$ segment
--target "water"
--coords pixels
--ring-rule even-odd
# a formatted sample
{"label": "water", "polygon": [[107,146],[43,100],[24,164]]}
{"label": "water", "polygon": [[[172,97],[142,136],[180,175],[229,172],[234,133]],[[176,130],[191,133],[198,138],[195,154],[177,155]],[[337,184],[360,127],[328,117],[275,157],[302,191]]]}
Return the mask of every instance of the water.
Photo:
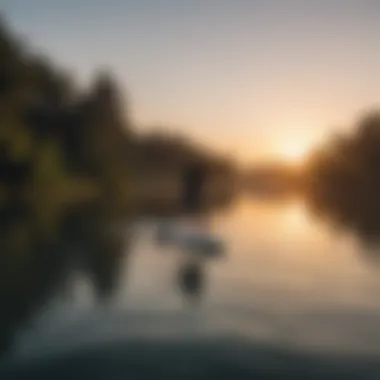
{"label": "water", "polygon": [[[61,225],[57,232],[62,235],[58,244],[48,245],[55,256],[43,256],[37,263],[24,259],[13,265],[32,285],[4,285],[2,303],[12,311],[7,314],[18,322],[11,323],[3,315],[4,369],[14,379],[20,368],[27,368],[22,375],[33,373],[30,368],[41,376],[57,368],[63,377],[70,367],[74,373],[83,374],[83,370],[102,374],[107,368],[108,378],[122,378],[128,374],[137,378],[149,378],[148,366],[154,374],[161,370],[164,379],[169,373],[175,378],[225,376],[249,377],[254,374],[275,378],[287,375],[297,378],[312,378],[322,374],[326,378],[370,378],[380,373],[380,367],[376,364],[380,350],[380,269],[352,235],[331,230],[328,226],[312,219],[299,201],[269,203],[245,198],[221,210],[211,212],[204,220],[211,233],[221,238],[226,246],[226,254],[218,258],[196,259],[204,284],[195,303],[179,286],[179,272],[190,258],[177,247],[157,245],[154,236],[157,219],[149,216],[115,220],[109,217],[80,219],[75,213],[63,234]],[[186,223],[185,219],[175,218],[177,225]]]}

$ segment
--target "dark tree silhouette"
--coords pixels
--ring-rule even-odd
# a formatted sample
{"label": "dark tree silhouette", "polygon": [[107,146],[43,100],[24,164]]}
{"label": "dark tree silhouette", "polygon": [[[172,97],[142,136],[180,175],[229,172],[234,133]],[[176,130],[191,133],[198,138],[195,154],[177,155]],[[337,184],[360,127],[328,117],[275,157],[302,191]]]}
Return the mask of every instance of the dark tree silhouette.
{"label": "dark tree silhouette", "polygon": [[350,229],[358,233],[361,238],[375,242],[380,241],[380,112],[371,112],[359,120],[351,134],[336,136],[332,138],[323,146],[318,149],[309,159],[305,177],[305,184],[307,199],[315,212],[340,226]]}
{"label": "dark tree silhouette", "polygon": [[[208,166],[210,175],[225,176],[225,184],[231,183],[228,177],[233,169],[221,158],[209,153],[184,139],[164,134],[140,135],[133,130],[130,116],[116,78],[106,71],[97,73],[88,89],[79,89],[69,75],[49,59],[32,54],[21,40],[14,37],[9,31],[4,22],[0,22],[0,145],[2,149],[0,156],[0,187],[10,189],[7,194],[12,195],[16,182],[22,193],[47,194],[51,197],[62,197],[61,188],[71,187],[70,194],[76,194],[75,179],[87,179],[101,194],[112,202],[122,204],[127,202],[128,189],[137,189],[143,186],[153,193],[169,191],[167,186],[160,189],[155,185],[179,179],[184,167],[193,161]],[[147,196],[149,192],[135,191],[135,196]],[[219,190],[223,188],[220,180],[215,188]],[[57,195],[53,194],[52,187],[59,191]],[[29,186],[35,188],[31,193]]]}

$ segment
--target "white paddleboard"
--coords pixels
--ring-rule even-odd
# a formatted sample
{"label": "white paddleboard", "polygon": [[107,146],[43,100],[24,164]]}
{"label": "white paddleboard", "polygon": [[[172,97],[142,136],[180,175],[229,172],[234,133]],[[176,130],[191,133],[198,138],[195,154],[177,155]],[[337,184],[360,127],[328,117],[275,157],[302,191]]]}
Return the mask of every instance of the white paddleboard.
{"label": "white paddleboard", "polygon": [[216,257],[222,255],[225,251],[225,247],[222,239],[208,232],[194,226],[183,225],[172,222],[162,222],[164,223],[159,223],[156,230],[155,239],[160,245],[174,246],[186,252],[201,255],[207,257]]}

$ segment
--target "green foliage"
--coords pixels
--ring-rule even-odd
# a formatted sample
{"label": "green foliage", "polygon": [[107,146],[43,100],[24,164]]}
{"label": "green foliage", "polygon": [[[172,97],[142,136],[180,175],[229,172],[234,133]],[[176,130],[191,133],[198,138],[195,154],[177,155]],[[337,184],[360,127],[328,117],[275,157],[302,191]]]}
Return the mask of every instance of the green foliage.
{"label": "green foliage", "polygon": [[29,132],[25,127],[19,125],[14,127],[13,126],[10,136],[8,136],[8,144],[10,152],[10,156],[11,160],[17,162],[24,161],[30,158],[33,147],[33,141],[31,136]]}
{"label": "green foliage", "polygon": [[46,140],[41,142],[36,146],[36,150],[34,155],[33,172],[34,176],[33,178],[35,183],[39,186],[45,187],[58,186],[65,180],[66,174],[64,167],[64,164],[60,147],[58,142],[53,140]]}
{"label": "green foliage", "polygon": [[[89,89],[80,90],[74,85],[74,81],[63,71],[46,59],[31,54],[7,29],[0,21],[0,167],[0,183],[12,188],[16,187],[29,194],[28,186],[32,186],[33,199],[37,204],[39,199],[45,202],[64,196],[67,192],[63,191],[72,178],[85,178],[94,183],[104,197],[116,203],[122,202],[130,188],[139,188],[137,184],[143,176],[151,178],[150,183],[171,184],[174,178],[179,178],[182,168],[190,162],[202,163],[221,178],[231,172],[223,161],[182,138],[160,134],[140,136],[133,132],[121,91],[115,78],[107,72],[101,72],[96,75]],[[167,189],[175,187],[161,186]],[[149,190],[154,191],[151,185]]]}

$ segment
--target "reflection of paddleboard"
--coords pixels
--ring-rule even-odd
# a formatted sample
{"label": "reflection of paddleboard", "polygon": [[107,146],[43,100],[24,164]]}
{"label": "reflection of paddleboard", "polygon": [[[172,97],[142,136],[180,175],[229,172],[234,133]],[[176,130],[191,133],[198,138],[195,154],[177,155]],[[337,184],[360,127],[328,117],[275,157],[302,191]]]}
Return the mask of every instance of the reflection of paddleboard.
{"label": "reflection of paddleboard", "polygon": [[176,238],[176,233],[175,229],[173,225],[167,222],[163,222],[159,224],[158,225],[156,231],[155,238],[156,242],[161,245],[171,245]]}
{"label": "reflection of paddleboard", "polygon": [[158,226],[156,233],[156,239],[159,244],[166,245],[175,246],[189,253],[200,254],[204,256],[216,257],[224,253],[225,249],[223,242],[217,237],[205,232],[187,228],[184,226],[178,226],[168,223],[163,223]]}

